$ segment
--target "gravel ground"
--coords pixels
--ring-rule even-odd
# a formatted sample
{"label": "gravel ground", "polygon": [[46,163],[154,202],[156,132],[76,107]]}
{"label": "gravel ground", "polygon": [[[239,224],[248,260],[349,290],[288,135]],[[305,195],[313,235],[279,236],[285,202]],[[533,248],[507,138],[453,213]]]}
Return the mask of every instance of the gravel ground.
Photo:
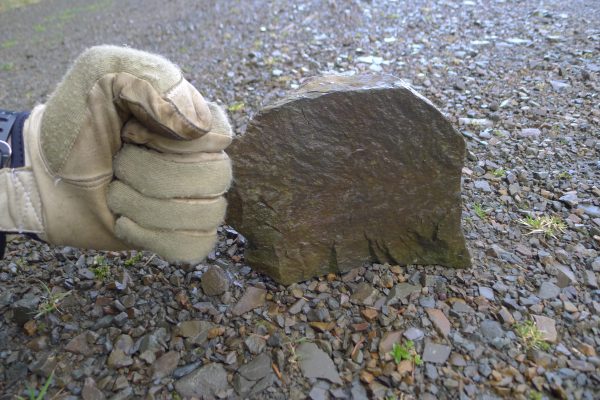
{"label": "gravel ground", "polygon": [[298,86],[304,78],[326,71],[383,71],[403,78],[438,105],[464,135],[469,149],[463,180],[463,225],[474,264],[468,271],[416,266],[365,265],[343,276],[330,276],[283,288],[243,264],[244,238],[223,226],[218,250],[202,266],[172,266],[151,254],[105,253],[52,247],[20,237],[13,239],[0,266],[0,391],[2,400],[25,394],[26,387],[39,389],[52,374],[48,398],[118,399],[195,397],[292,399],[435,398],[593,399],[600,397],[600,254],[600,111],[598,97],[600,62],[600,4],[596,1],[296,1],[118,1],[48,0],[0,13],[0,104],[6,108],[27,109],[44,100],[73,58],[88,46],[103,43],[123,44],[163,54],[181,66],[187,76],[209,99],[217,99],[228,108],[237,133],[243,132],[249,118],[262,106]]}

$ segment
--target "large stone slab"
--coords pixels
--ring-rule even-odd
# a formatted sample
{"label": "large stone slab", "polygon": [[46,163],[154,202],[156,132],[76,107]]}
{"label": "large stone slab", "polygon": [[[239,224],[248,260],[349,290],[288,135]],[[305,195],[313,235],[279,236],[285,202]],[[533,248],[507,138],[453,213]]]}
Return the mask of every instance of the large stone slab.
{"label": "large stone slab", "polygon": [[460,186],[465,150],[464,140],[435,106],[400,80],[391,76],[363,75],[354,77],[328,76],[314,78],[286,98],[262,110],[249,125],[245,134],[234,141],[228,152],[233,161],[235,184],[230,192],[227,222],[247,237],[246,261],[254,268],[267,274],[280,283],[288,284],[332,272],[343,272],[367,262],[399,264],[438,264],[450,267],[468,267],[470,262],[460,224],[461,209]]}

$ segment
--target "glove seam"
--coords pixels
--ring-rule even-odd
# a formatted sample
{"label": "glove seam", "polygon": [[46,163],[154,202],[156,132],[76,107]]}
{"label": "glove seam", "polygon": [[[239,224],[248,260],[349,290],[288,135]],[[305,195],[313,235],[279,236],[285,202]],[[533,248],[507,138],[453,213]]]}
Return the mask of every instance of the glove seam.
{"label": "glove seam", "polygon": [[[182,85],[185,79],[182,74],[180,81],[176,83],[173,87],[166,92],[163,97],[173,108],[178,115],[180,115],[185,123],[192,127],[192,129],[199,130],[203,132],[202,137],[212,129],[213,121],[213,116],[211,111],[211,116],[210,127],[206,130],[201,129],[195,125],[180,111],[172,100],[169,96],[176,92]],[[198,114],[196,107],[196,104],[192,101],[194,108],[194,113]]]}
{"label": "glove seam", "polygon": [[42,223],[41,217],[34,206],[32,201],[31,196],[26,189],[25,184],[21,181],[20,174],[18,171],[14,171],[15,172],[14,174],[19,185],[22,187],[24,195],[26,199],[26,201],[29,206],[33,211],[33,213],[39,226],[43,226],[43,221]]}
{"label": "glove seam", "polygon": [[[165,125],[161,122],[154,118],[152,118],[153,121],[171,135],[173,139],[178,140],[186,140],[183,138],[170,128]],[[148,116],[150,115],[144,108],[141,103],[133,100],[123,94],[119,94],[118,97],[119,98],[126,101],[129,104],[137,106],[139,110],[143,112]],[[207,132],[204,131],[192,125],[191,125],[193,129],[198,130],[203,133],[198,137],[203,137]],[[173,103],[168,102],[174,109]],[[177,113],[181,115],[181,113],[176,110]],[[189,124],[188,120],[184,121]]]}
{"label": "glove seam", "polygon": [[[162,161],[169,163],[177,164],[180,165],[184,165],[197,168],[202,168],[229,160],[229,158],[225,158],[209,161],[204,161],[200,162],[194,161],[180,161],[167,159],[163,158]],[[192,154],[196,154],[194,153],[189,153]],[[211,154],[215,154],[217,153],[213,153]]]}
{"label": "glove seam", "polygon": [[[161,153],[174,154],[182,154],[187,155],[200,153],[217,154],[225,151],[221,150],[211,151],[203,150],[199,151],[195,149],[188,150],[184,149],[173,149],[167,145],[166,146],[161,143],[151,143],[151,145],[148,145],[149,142],[143,143],[138,143],[134,141],[128,141],[124,140],[124,142],[128,144],[139,145],[144,145],[149,148],[156,151]],[[213,135],[221,139],[227,139],[232,140],[232,136],[213,132],[209,131],[202,137],[209,135]],[[192,139],[195,140],[200,140],[198,139]]]}
{"label": "glove seam", "polygon": [[[12,169],[8,172],[9,178],[14,185],[23,191],[26,202],[30,205],[34,212],[35,217],[39,225],[43,227],[43,224],[37,212],[33,206],[29,195],[25,188],[24,184],[20,180],[19,176],[19,171],[14,171],[16,170]],[[22,230],[23,232],[36,233],[42,233],[45,231],[42,229],[25,229],[27,230]],[[0,231],[11,232],[15,232],[15,227],[8,228],[0,226]],[[18,213],[19,220],[22,221],[22,209],[20,206],[17,211]],[[16,230],[21,234],[21,230]],[[15,177],[18,179],[15,182]]]}
{"label": "glove seam", "polygon": [[107,182],[111,182],[114,175],[111,173],[100,176],[92,178],[88,180],[76,180],[65,178],[58,176],[57,178],[58,180],[81,188],[90,189],[94,189],[98,188],[102,186]]}
{"label": "glove seam", "polygon": [[157,200],[163,202],[190,203],[189,201],[195,202],[193,201],[208,202],[208,201],[215,202],[219,200],[225,197],[223,196],[226,192],[212,196],[202,197],[171,197],[165,198],[149,196],[139,191],[132,186],[127,184],[125,180],[119,179],[115,179],[111,184],[111,188],[116,181],[125,186],[126,186],[136,194],[146,199]]}
{"label": "glove seam", "polygon": [[[72,185],[89,189],[94,189],[102,186],[106,181],[110,181],[114,173],[110,172],[87,180],[74,180],[62,177],[59,172],[55,173],[56,172],[51,171],[44,153],[41,147],[42,145],[41,140],[37,140],[38,147],[37,152],[44,170],[49,177],[58,182],[62,181],[66,183],[72,184]],[[65,166],[62,164],[60,170]],[[69,158],[65,158],[65,162]],[[72,146],[74,145],[75,141],[74,141]],[[89,185],[91,182],[91,186]]]}
{"label": "glove seam", "polygon": [[[92,178],[81,180],[76,180],[65,178],[59,174],[70,156],[67,156],[61,165],[60,169],[56,172],[52,171],[42,147],[41,135],[35,142],[37,145],[30,151],[35,151],[40,159],[45,173],[58,184],[61,181],[72,185],[89,189],[94,189],[100,187],[106,183],[111,181],[113,176],[113,172],[108,172],[102,175],[96,176]],[[70,147],[69,154],[72,150],[72,148],[78,140],[74,140]],[[41,105],[42,111],[42,118],[45,111],[45,105]],[[89,115],[89,109],[87,112]]]}
{"label": "glove seam", "polygon": [[[61,181],[72,185],[89,189],[94,189],[100,187],[105,183],[110,181],[112,179],[113,173],[109,172],[105,174],[87,179],[82,179],[76,180],[65,178],[61,175],[61,171],[64,166],[65,165],[61,165],[59,171],[55,173],[50,170],[49,166],[45,157],[44,152],[39,149],[38,152],[43,165],[44,169],[48,176],[52,178],[57,184]],[[65,164],[68,159],[68,155],[65,159]],[[41,141],[38,141],[38,142],[41,147]],[[73,142],[72,148],[75,142]]]}
{"label": "glove seam", "polygon": [[[61,175],[69,159],[75,145],[80,137],[83,126],[87,126],[85,122],[90,120],[91,116],[91,112],[88,106],[85,109],[85,116],[82,120],[82,124],[80,125],[78,130],[76,134],[66,150],[64,157],[57,169],[56,175],[53,173],[49,174],[53,177],[57,176],[61,179],[63,179]],[[110,74],[106,74],[101,77],[95,81],[86,95],[86,103],[88,102],[90,94],[99,83],[101,81],[107,77],[112,75],[111,80],[114,81],[114,77],[116,74],[112,73]],[[100,92],[106,101],[114,104],[114,99],[108,99],[104,91],[100,90]],[[41,151],[46,168],[48,171],[47,161],[46,163],[45,155],[43,151]],[[42,144],[42,140],[40,140],[40,147]]]}
{"label": "glove seam", "polygon": [[176,229],[163,229],[152,227],[148,227],[147,225],[143,225],[137,221],[135,221],[124,215],[119,215],[118,220],[122,218],[130,221],[134,223],[144,230],[161,233],[174,233],[172,232],[184,234],[191,236],[208,236],[212,237],[217,231],[217,227],[213,228],[208,231],[204,230]]}
{"label": "glove seam", "polygon": [[227,138],[233,138],[231,137],[233,136],[220,133],[217,133],[213,131],[209,131],[205,134],[210,134],[218,136],[221,136]]}
{"label": "glove seam", "polygon": [[[26,205],[29,201],[28,197],[27,199],[27,194],[20,181],[21,180],[16,179],[16,172],[13,168],[9,174],[12,184],[16,187],[17,191],[22,191],[23,193],[23,198],[24,196]],[[22,222],[24,218],[23,217],[23,207],[17,207],[17,213],[18,221]]]}
{"label": "glove seam", "polygon": [[20,230],[15,230],[15,228],[14,227],[8,228],[0,226],[0,233],[8,234],[12,233],[16,233],[21,234],[26,233],[43,234],[44,230],[25,229],[18,231]]}
{"label": "glove seam", "polygon": [[[181,86],[185,79],[181,74],[179,81],[175,84],[163,94],[159,97],[168,104],[169,104],[173,111],[179,116],[181,121],[189,128],[193,131],[200,134],[199,136],[192,139],[198,139],[206,135],[212,127],[212,112],[211,115],[211,123],[209,129],[205,130],[192,123],[179,109],[175,104],[168,96],[175,91]],[[150,115],[142,105],[140,102],[132,100],[121,92],[116,96],[120,99],[124,100],[130,104],[136,105],[137,107],[147,115]],[[165,125],[160,121],[158,119],[152,118],[152,120],[162,127],[166,131],[170,133],[176,140],[187,140]],[[142,79],[134,75],[126,72],[122,72],[119,74],[125,74],[130,75],[137,79]],[[195,103],[194,105],[194,111],[197,115]],[[156,90],[152,85],[150,86],[155,90]]]}

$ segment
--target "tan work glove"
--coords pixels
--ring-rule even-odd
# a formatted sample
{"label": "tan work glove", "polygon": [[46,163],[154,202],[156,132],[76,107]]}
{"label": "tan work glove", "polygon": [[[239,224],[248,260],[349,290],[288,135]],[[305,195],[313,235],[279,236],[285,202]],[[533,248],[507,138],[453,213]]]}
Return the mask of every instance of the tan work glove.
{"label": "tan work glove", "polygon": [[26,121],[23,130],[26,164],[24,168],[0,170],[0,229],[4,231],[32,232],[51,244],[108,250],[147,249],[171,261],[198,262],[212,250],[216,239],[216,228],[224,219],[226,204],[223,194],[228,190],[231,179],[231,162],[223,150],[231,143],[232,133],[225,112],[215,104],[207,102],[182,75],[177,67],[162,57],[132,49],[109,46],[98,46],[85,51],[76,61],[45,105],[37,106]]}

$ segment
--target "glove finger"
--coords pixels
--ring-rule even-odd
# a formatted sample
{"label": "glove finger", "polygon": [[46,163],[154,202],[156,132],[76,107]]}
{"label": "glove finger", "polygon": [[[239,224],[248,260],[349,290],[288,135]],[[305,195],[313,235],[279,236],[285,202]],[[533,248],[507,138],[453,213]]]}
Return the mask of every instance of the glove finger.
{"label": "glove finger", "polygon": [[129,120],[122,129],[122,137],[125,142],[130,143],[143,145],[161,152],[183,154],[205,152],[218,152],[223,150],[232,142],[232,130],[226,115],[222,108],[216,104],[208,102],[208,104],[212,117],[212,123],[211,130],[202,137],[188,141],[174,140],[157,134],[135,119]]}
{"label": "glove finger", "polygon": [[228,190],[232,177],[231,164],[229,158],[224,152],[216,153],[204,153],[184,155],[172,155],[144,149],[134,145],[125,145],[115,157],[114,170],[116,177],[146,196],[157,198],[212,198],[222,195]]}
{"label": "glove finger", "polygon": [[222,196],[211,199],[158,199],[145,196],[120,181],[116,180],[110,185],[108,195],[108,205],[112,212],[118,215],[124,216],[146,228],[162,230],[187,230],[212,231],[223,222],[226,209],[226,200]]}
{"label": "glove finger", "polygon": [[[42,140],[46,154],[50,153],[49,163],[54,173],[62,166],[68,153],[63,149],[70,149],[87,124],[89,94],[102,88],[95,87],[109,76],[114,80],[107,86],[106,103],[96,105],[94,112],[110,115],[114,114],[126,118],[129,110],[141,121],[148,124],[155,132],[179,139],[191,139],[200,137],[210,130],[212,117],[205,99],[183,77],[179,68],[165,58],[157,55],[129,48],[105,45],[92,47],[81,54],[52,94],[46,106],[41,130]],[[119,109],[117,113],[114,109],[112,99]],[[96,120],[104,121],[102,116]],[[101,125],[98,129],[105,130]]]}
{"label": "glove finger", "polygon": [[210,232],[184,231],[162,231],[149,229],[142,227],[126,217],[121,217],[117,219],[115,226],[115,233],[118,238],[134,246],[156,253],[168,261],[172,262],[179,261],[194,263],[202,261],[210,252],[214,247],[217,238],[216,229]]}
{"label": "glove finger", "polygon": [[206,134],[212,126],[212,116],[206,102],[200,93],[188,82],[183,78],[165,93],[161,93],[148,81],[126,73],[116,75],[113,86],[117,103],[122,109],[129,110],[137,120],[154,132],[176,140],[189,140],[198,138]]}

